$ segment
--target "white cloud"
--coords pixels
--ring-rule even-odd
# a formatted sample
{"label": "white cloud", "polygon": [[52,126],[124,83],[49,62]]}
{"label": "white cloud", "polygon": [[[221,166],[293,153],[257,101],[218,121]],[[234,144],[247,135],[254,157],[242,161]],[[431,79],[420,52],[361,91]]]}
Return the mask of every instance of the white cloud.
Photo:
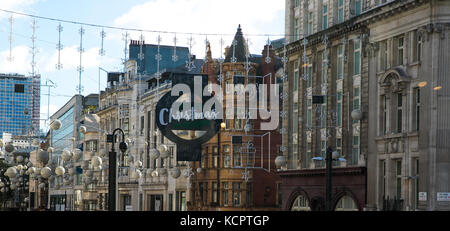
{"label": "white cloud", "polygon": [[23,74],[28,73],[31,68],[30,69],[31,56],[30,58],[29,48],[25,46],[17,46],[12,49],[12,53],[11,54],[13,58],[12,62],[8,61],[8,57],[10,56],[10,52],[9,50],[1,51],[0,54],[0,72],[5,73],[18,73]]}
{"label": "white cloud", "polygon": [[[115,20],[115,25],[119,26],[162,31],[175,31],[193,33],[205,33],[231,34],[231,36],[224,37],[225,43],[224,48],[230,44],[238,25],[241,24],[244,34],[265,34],[273,32],[267,27],[276,23],[280,26],[278,31],[284,31],[284,1],[262,0],[230,0],[226,1],[216,0],[156,0],[132,7],[130,11]],[[260,53],[267,38],[268,37],[251,37],[251,51]],[[196,43],[194,51],[198,57],[203,57],[204,53],[204,44],[205,36],[195,36]],[[219,46],[220,37],[216,36],[209,36],[208,39],[212,42],[213,56],[219,56],[220,44]],[[146,43],[156,43],[157,33],[146,33]],[[164,44],[172,44],[173,38],[173,34],[162,34]],[[178,45],[187,46],[187,35],[176,35],[179,39]],[[138,33],[133,33],[133,39],[138,39]]]}
{"label": "white cloud", "polygon": [[[61,61],[64,70],[76,70],[80,63],[80,58],[78,48],[78,46],[74,46],[66,47],[61,51],[60,56]],[[99,54],[99,48],[95,47],[86,50],[82,55],[82,64],[85,69],[99,66],[102,64],[114,62],[113,58],[104,57],[102,58]],[[45,69],[44,67],[45,72],[49,72],[56,71],[55,65],[58,63],[58,51],[56,51],[46,60]]]}
{"label": "white cloud", "polygon": [[0,8],[5,9],[14,9],[25,6],[30,5],[36,2],[36,0],[1,0],[0,3]]}
{"label": "white cloud", "polygon": [[[21,10],[25,7],[29,6],[37,2],[39,0],[1,0],[0,3],[0,9],[16,11],[17,10]],[[0,14],[0,19],[12,16],[10,14],[2,11]],[[14,18],[21,17],[20,15],[14,15]]]}

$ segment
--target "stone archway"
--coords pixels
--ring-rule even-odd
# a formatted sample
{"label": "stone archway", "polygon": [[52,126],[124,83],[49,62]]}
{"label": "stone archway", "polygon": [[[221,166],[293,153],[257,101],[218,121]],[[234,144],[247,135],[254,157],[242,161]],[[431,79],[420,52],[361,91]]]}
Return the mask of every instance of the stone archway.
{"label": "stone archway", "polygon": [[288,211],[311,211],[310,204],[311,206],[311,202],[307,192],[305,191],[300,187],[299,187],[294,190],[291,193],[287,202],[285,206],[285,210]]}
{"label": "stone archway", "polygon": [[354,193],[349,189],[343,189],[342,191],[336,194],[336,197],[334,197],[333,204],[333,210],[336,211],[361,211],[363,206],[363,205],[360,204],[360,202]]}
{"label": "stone archway", "polygon": [[334,210],[337,211],[359,211],[358,206],[356,202],[351,196],[345,195],[341,197],[336,204]]}
{"label": "stone archway", "polygon": [[291,211],[311,211],[311,208],[309,204],[309,201],[307,197],[301,194],[299,195],[298,195],[294,201],[291,206]]}

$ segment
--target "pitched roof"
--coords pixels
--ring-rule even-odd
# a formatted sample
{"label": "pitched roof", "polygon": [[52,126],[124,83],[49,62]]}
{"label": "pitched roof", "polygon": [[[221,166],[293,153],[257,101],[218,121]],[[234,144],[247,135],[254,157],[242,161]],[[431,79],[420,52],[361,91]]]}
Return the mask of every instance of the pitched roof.
{"label": "pitched roof", "polygon": [[245,62],[246,60],[246,53],[247,49],[246,42],[244,38],[240,24],[239,25],[233,41],[236,41],[231,44],[231,45],[224,62],[232,62],[233,54],[236,59],[236,62]]}

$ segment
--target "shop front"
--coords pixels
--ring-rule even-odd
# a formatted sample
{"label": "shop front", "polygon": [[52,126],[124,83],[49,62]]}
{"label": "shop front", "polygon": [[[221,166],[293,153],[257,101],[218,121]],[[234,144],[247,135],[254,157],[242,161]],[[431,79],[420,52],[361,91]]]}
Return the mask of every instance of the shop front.
{"label": "shop front", "polygon": [[[326,183],[325,168],[319,169],[295,170],[283,171],[279,173],[282,179],[281,187],[283,202],[283,210],[292,211],[324,211],[326,207],[325,193],[326,191]],[[334,168],[332,179],[332,204],[333,210],[340,211],[362,211],[366,203],[366,167],[352,167],[350,168]]]}

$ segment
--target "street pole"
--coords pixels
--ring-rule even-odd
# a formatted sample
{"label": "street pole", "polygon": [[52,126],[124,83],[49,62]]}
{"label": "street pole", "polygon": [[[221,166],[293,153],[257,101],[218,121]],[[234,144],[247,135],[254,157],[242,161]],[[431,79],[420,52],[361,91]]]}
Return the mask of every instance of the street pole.
{"label": "street pole", "polygon": [[220,201],[221,203],[220,196],[220,166],[221,160],[220,162],[221,154],[221,150],[220,146],[221,146],[220,142],[221,136],[221,127],[219,123],[219,129],[217,142],[218,148],[217,159],[217,196],[216,201],[217,199],[217,205],[219,209],[220,207]]}
{"label": "street pole", "polygon": [[111,211],[116,211],[116,205],[115,200],[116,202],[116,176],[117,166],[116,154],[114,150],[114,136],[113,134],[111,151],[109,154],[109,173],[108,182],[109,180],[108,189],[108,210]]}
{"label": "street pole", "polygon": [[118,194],[117,191],[118,187],[117,186],[117,157],[116,153],[114,149],[116,132],[119,131],[122,133],[122,141],[119,146],[119,148],[122,152],[126,152],[127,146],[125,142],[125,135],[122,129],[118,128],[116,129],[115,129],[111,135],[107,135],[107,141],[108,143],[112,143],[111,151],[109,154],[109,173],[108,182],[109,180],[108,189],[108,210],[111,211],[116,211],[117,206],[117,198]]}
{"label": "street pole", "polygon": [[326,153],[326,210],[328,211],[332,211],[332,166],[333,161],[332,159],[332,155],[333,149],[332,151],[331,147],[328,147]]}

